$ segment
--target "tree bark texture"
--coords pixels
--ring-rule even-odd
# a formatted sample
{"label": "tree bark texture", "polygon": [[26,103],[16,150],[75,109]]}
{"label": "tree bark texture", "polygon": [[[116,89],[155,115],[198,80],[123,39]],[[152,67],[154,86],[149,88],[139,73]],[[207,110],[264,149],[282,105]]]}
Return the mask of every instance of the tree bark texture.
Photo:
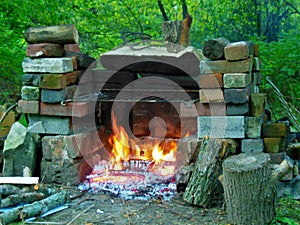
{"label": "tree bark texture", "polygon": [[79,42],[79,37],[78,32],[75,26],[73,25],[60,25],[58,26],[52,26],[36,27],[32,27],[26,30],[24,37],[27,42],[31,44],[40,43],[45,43],[66,44],[78,44]]}
{"label": "tree bark texture", "polygon": [[229,155],[235,153],[236,148],[237,144],[233,140],[229,139],[218,139],[204,138],[201,143],[200,151],[193,171],[190,179],[186,189],[183,196],[184,200],[192,204],[204,207],[210,207],[217,203],[218,201],[223,199],[223,191],[221,183],[217,179],[220,174],[222,174],[222,161]]}
{"label": "tree bark texture", "polygon": [[66,194],[65,190],[60,192],[52,195],[42,200],[34,202],[34,203],[26,205],[23,207],[17,207],[0,214],[0,224],[8,224],[12,222],[17,220],[21,220],[35,216],[40,215],[65,203],[66,201]]}
{"label": "tree bark texture", "polygon": [[274,219],[276,215],[275,208],[277,193],[277,185],[280,178],[284,176],[293,166],[285,161],[275,170],[270,162],[270,158],[268,154],[262,153],[244,153],[233,156],[226,159],[223,164],[223,175],[219,177],[224,189],[224,193],[228,218],[228,222],[232,224],[247,225],[262,225],[267,224]]}
{"label": "tree bark texture", "polygon": [[33,192],[29,192],[31,193],[25,193],[9,195],[9,196],[1,200],[0,204],[0,208],[5,208],[10,206],[14,206],[15,205],[22,202],[24,203],[28,203],[40,200],[44,198],[44,194]]}
{"label": "tree bark texture", "polygon": [[218,38],[216,39],[211,39],[205,42],[202,49],[204,56],[212,60],[216,60],[225,59],[224,54],[224,49],[227,44],[229,44],[229,42],[227,39],[223,38]]}

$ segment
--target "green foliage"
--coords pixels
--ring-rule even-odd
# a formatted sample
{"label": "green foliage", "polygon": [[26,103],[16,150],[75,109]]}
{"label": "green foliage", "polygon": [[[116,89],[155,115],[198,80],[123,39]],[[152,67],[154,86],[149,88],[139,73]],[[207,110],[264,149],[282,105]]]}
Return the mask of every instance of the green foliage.
{"label": "green foliage", "polygon": [[[163,19],[156,1],[148,0],[141,1],[133,0],[92,0],[88,1],[80,0],[66,1],[54,0],[50,1],[40,0],[17,0],[13,1],[3,0],[0,4],[0,38],[1,42],[0,49],[0,77],[1,83],[0,104],[7,102],[13,102],[19,97],[20,83],[20,78],[22,74],[21,62],[25,56],[25,50],[26,44],[23,38],[23,34],[27,28],[34,26],[69,24],[75,24],[79,32],[81,49],[97,59],[101,54],[123,43],[120,37],[122,32],[144,32],[150,34],[154,40],[162,40],[161,25]],[[263,76],[271,75],[274,82],[293,105],[299,110],[300,89],[298,84],[299,68],[299,37],[299,10],[298,6],[299,0],[280,0],[276,1],[268,0],[263,1],[255,0],[238,1],[234,0],[186,0],[188,7],[189,13],[193,18],[191,33],[192,45],[200,49],[206,39],[224,37],[232,41],[255,39],[259,43],[263,62]],[[168,17],[172,20],[182,20],[182,13],[181,0],[162,0]],[[275,113],[282,112],[279,102],[274,100],[273,95],[268,86],[264,81],[264,90],[271,96],[270,101]]]}
{"label": "green foliage", "polygon": [[[274,93],[271,87],[265,80],[266,76],[269,76],[285,97],[285,99],[299,111],[300,111],[300,87],[299,83],[300,69],[300,51],[299,53],[300,45],[300,34],[296,30],[292,30],[288,33],[281,34],[280,39],[276,42],[266,43],[259,40],[260,53],[260,57],[262,61],[263,69],[262,67],[263,81],[262,88],[268,95],[268,102],[271,107],[272,112],[273,110],[274,119],[278,119],[285,116],[286,112],[282,108],[280,101],[274,95]],[[300,122],[300,115],[295,115]]]}
{"label": "green foliage", "polygon": [[288,197],[280,199],[277,205],[276,214],[277,212],[276,218],[272,221],[271,225],[296,225],[300,224],[300,204],[299,200],[295,200],[289,197]]}

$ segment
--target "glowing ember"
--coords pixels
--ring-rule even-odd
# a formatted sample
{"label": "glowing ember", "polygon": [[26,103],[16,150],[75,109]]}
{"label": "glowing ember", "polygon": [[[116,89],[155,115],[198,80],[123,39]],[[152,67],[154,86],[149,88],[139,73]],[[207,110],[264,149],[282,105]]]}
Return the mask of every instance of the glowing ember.
{"label": "glowing ember", "polygon": [[122,126],[117,126],[116,118],[112,114],[112,126],[114,134],[110,136],[109,141],[112,148],[109,160],[100,160],[90,175],[86,176],[87,180],[80,185],[79,189],[84,190],[89,189],[93,192],[97,192],[108,193],[115,196],[119,196],[126,199],[147,199],[155,197],[159,197],[167,200],[176,194],[175,173],[177,144],[175,140],[169,140],[166,142],[156,139],[145,139],[141,140],[137,143],[129,138],[125,130]]}

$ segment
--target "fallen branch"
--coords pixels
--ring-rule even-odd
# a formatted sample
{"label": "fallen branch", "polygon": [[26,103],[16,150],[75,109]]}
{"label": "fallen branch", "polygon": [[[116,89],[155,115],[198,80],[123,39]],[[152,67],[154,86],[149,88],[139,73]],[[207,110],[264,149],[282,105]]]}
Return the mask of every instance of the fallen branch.
{"label": "fallen branch", "polygon": [[89,210],[94,207],[94,204],[84,210],[76,216],[69,222],[65,225],[70,225],[75,221],[83,214]]}

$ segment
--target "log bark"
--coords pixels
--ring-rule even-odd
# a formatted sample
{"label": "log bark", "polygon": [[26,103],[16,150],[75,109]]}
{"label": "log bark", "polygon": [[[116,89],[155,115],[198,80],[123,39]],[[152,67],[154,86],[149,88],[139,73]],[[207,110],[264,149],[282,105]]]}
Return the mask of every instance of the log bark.
{"label": "log bark", "polygon": [[64,204],[66,201],[66,193],[67,192],[64,191],[57,193],[50,196],[42,200],[34,202],[34,203],[26,205],[23,207],[18,207],[0,214],[0,224],[8,224],[12,222],[17,220],[21,220],[42,214],[52,209]]}
{"label": "log bark", "polygon": [[223,174],[219,179],[223,185],[226,205],[226,209],[228,214],[228,222],[232,224],[255,225],[267,224],[274,219],[276,215],[275,208],[277,193],[277,184],[282,177],[291,170],[292,165],[286,161],[283,161],[275,170],[270,162],[270,158],[268,154],[262,153],[244,153],[230,157],[223,162]]}
{"label": "log bark", "polygon": [[9,196],[1,200],[0,204],[0,208],[5,208],[11,206],[13,206],[17,204],[22,202],[23,203],[29,203],[40,200],[44,198],[44,194],[40,193],[33,192],[29,193],[26,193],[9,195]]}
{"label": "log bark", "polygon": [[218,176],[222,173],[222,161],[229,155],[234,153],[236,149],[237,144],[233,140],[229,139],[220,139],[204,138],[201,143],[200,151],[193,171],[191,177],[184,194],[183,197],[184,200],[192,204],[204,207],[210,207],[222,200],[223,192],[221,184],[218,180]]}
{"label": "log bark", "polygon": [[43,43],[65,44],[78,44],[79,42],[79,37],[78,32],[75,26],[73,25],[59,25],[57,26],[32,27],[28,29],[27,29],[24,35],[25,40],[30,44]]}
{"label": "log bark", "polygon": [[19,194],[23,191],[21,189],[13,185],[7,184],[2,184],[4,185],[0,185],[0,195],[1,197],[10,195],[15,194]]}
{"label": "log bark", "polygon": [[212,60],[226,59],[225,58],[224,53],[224,49],[227,44],[229,44],[229,42],[227,39],[223,38],[218,38],[216,39],[212,39],[205,42],[202,49],[204,56]]}

